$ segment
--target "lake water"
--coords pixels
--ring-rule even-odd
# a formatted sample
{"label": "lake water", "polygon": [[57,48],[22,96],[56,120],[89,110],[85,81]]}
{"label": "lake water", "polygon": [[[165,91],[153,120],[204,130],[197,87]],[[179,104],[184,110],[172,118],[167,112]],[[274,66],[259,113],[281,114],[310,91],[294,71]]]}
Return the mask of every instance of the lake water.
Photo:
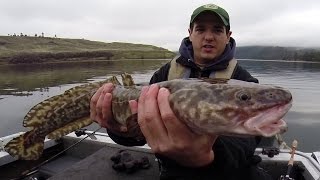
{"label": "lake water", "polygon": [[[118,75],[122,72],[127,72],[133,75],[136,82],[148,82],[154,71],[168,61],[164,60],[122,60],[120,61],[107,61],[85,62],[79,63],[35,65],[20,65],[0,66],[0,137],[14,133],[27,130],[22,126],[22,122],[25,115],[31,107],[47,98],[61,93],[70,88],[83,83],[101,80],[112,75]],[[249,71],[254,77],[258,78],[261,84],[272,84],[281,86],[290,90],[293,95],[293,106],[285,118],[290,129],[284,135],[284,139],[290,145],[293,139],[297,139],[299,143],[298,150],[309,151],[313,151],[320,150],[320,141],[316,138],[320,137],[320,85],[319,81],[320,75],[320,63],[293,62],[273,61],[251,60],[239,60],[239,63]],[[98,125],[93,125],[89,128],[94,128]]]}

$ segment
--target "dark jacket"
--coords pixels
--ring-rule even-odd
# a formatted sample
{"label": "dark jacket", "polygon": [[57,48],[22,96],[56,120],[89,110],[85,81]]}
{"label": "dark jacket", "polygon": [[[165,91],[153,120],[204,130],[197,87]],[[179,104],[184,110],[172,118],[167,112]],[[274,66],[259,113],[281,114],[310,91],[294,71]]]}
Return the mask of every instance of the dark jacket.
{"label": "dark jacket", "polygon": [[[192,45],[189,38],[184,38],[179,49],[180,57],[175,61],[182,65],[191,69],[190,78],[208,77],[212,71],[218,71],[226,69],[229,64],[229,61],[234,58],[236,45],[234,38],[230,38],[230,41],[227,45],[223,53],[220,58],[219,58],[211,64],[202,69],[201,69],[194,63],[193,56],[193,52]],[[242,66],[237,65],[232,77],[232,79],[242,80],[245,81],[258,83],[258,80],[250,75],[246,70],[241,67]],[[150,81],[150,84],[159,82],[167,80],[170,67],[170,62],[163,66],[156,72],[155,72]]]}
{"label": "dark jacket", "polygon": [[[214,145],[213,148],[215,154],[215,158],[213,162],[207,166],[198,168],[190,168],[184,167],[165,157],[155,154],[159,161],[161,173],[160,178],[163,179],[263,179],[268,179],[261,176],[268,176],[261,172],[256,166],[256,158],[253,154],[260,140],[260,137],[251,137],[245,138],[226,136],[219,136]],[[230,60],[233,58],[235,50],[235,41],[231,39],[224,52],[220,58],[214,63],[202,69],[196,66],[193,60],[192,48],[191,43],[187,37],[182,42],[179,52],[181,56],[176,61],[176,62],[191,69],[190,78],[204,77],[208,77],[211,72],[225,69],[228,65]],[[257,79],[253,77],[244,69],[241,66],[237,65],[231,78],[240,80],[259,83]],[[170,62],[169,62],[156,71],[149,82],[151,84],[167,80],[168,74],[170,67]],[[128,146],[143,145],[147,142],[143,141],[138,142],[132,139],[118,137],[110,132],[110,137],[117,143]]]}

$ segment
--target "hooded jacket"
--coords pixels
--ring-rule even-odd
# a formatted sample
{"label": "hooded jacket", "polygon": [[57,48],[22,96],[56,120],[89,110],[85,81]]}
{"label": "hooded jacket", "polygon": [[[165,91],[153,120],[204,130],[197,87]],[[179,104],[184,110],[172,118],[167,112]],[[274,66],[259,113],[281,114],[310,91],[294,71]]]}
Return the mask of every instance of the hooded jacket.
{"label": "hooded jacket", "polygon": [[[234,58],[235,52],[235,48],[236,44],[234,39],[232,38],[231,37],[229,42],[226,46],[224,51],[221,56],[216,59],[216,60],[204,67],[203,71],[216,71],[224,69],[227,67],[229,61]],[[187,67],[194,68],[199,68],[195,65],[194,61],[195,62],[193,58],[194,57],[193,52],[193,47],[189,37],[187,37],[182,40],[181,45],[179,49],[179,53],[183,58],[188,60],[186,61],[181,60],[178,62]]]}
{"label": "hooded jacket", "polygon": [[[214,161],[210,164],[204,167],[194,168],[185,167],[178,164],[172,160],[157,154],[155,155],[158,159],[160,171],[160,179],[164,180],[167,179],[260,179],[262,180],[271,178],[254,165],[256,165],[257,161],[253,160],[257,158],[254,154],[255,149],[260,141],[261,137],[253,137],[245,138],[226,136],[219,136],[213,146],[215,157]],[[203,68],[199,68],[195,63],[193,57],[193,51],[192,44],[188,37],[183,39],[179,50],[180,56],[175,61],[188,69],[190,78],[209,77],[212,72],[223,70],[227,68],[230,60],[234,58],[236,45],[235,40],[231,38],[222,55],[219,57],[212,63]],[[150,81],[150,84],[168,80],[168,74],[171,62],[168,62],[155,72]],[[250,75],[247,71],[237,64],[231,78],[245,81],[258,83],[258,80]],[[137,141],[133,139],[120,137],[108,131],[109,135],[116,143],[127,146],[137,146],[146,144],[146,141]]]}
{"label": "hooded jacket", "polygon": [[[180,56],[175,61],[188,69],[189,78],[209,77],[212,72],[220,71],[225,69],[229,66],[229,61],[233,59],[235,54],[236,44],[235,40],[231,36],[230,40],[221,56],[219,57],[212,63],[201,69],[195,63],[193,57],[193,51],[192,44],[188,37],[185,37],[182,41],[179,51]],[[156,72],[155,72],[150,81],[150,84],[168,80],[168,75],[171,64],[169,61],[168,63],[164,65]],[[247,71],[237,64],[235,68],[234,72],[231,78],[234,79],[258,83],[258,80],[250,75]]]}

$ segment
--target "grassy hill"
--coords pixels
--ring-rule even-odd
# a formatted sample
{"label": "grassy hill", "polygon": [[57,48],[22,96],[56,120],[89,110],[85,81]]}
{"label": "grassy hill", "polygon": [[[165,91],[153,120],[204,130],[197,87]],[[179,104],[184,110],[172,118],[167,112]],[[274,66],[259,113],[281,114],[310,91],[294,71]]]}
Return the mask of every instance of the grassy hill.
{"label": "grassy hill", "polygon": [[40,37],[0,36],[0,61],[11,63],[32,63],[36,62],[39,63],[49,61],[75,60],[95,58],[116,59],[149,59],[170,58],[174,56],[174,53],[166,49],[150,45],[137,44],[116,42],[108,43],[93,41],[82,39],[66,39],[58,38]]}
{"label": "grassy hill", "polygon": [[[118,59],[166,59],[174,57],[175,53],[163,48],[150,45],[127,43],[115,42],[109,43],[79,39],[54,38],[44,37],[40,37],[0,36],[0,64],[9,63],[15,64],[22,63],[42,63],[59,61],[99,60]],[[289,47],[267,46],[244,46],[242,47],[237,47],[236,54],[236,58],[243,59],[265,59],[288,60],[320,61],[320,48],[299,48]]]}

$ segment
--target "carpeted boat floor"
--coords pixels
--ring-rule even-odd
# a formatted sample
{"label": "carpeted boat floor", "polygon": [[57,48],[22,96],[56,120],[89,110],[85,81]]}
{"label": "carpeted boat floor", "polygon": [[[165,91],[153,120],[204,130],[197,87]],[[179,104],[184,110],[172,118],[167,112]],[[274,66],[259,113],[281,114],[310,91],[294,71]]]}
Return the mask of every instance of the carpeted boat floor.
{"label": "carpeted boat floor", "polygon": [[125,170],[121,171],[116,171],[112,166],[114,163],[110,158],[116,154],[122,147],[113,147],[107,146],[102,148],[93,154],[82,160],[74,164],[69,168],[64,171],[53,176],[48,179],[51,180],[130,180],[152,180],[159,179],[159,172],[158,165],[153,154],[149,152],[137,151],[131,148],[125,150],[135,159],[140,159],[143,157],[147,157],[149,161],[150,167],[147,169],[142,168],[138,169],[134,172],[129,173]]}

